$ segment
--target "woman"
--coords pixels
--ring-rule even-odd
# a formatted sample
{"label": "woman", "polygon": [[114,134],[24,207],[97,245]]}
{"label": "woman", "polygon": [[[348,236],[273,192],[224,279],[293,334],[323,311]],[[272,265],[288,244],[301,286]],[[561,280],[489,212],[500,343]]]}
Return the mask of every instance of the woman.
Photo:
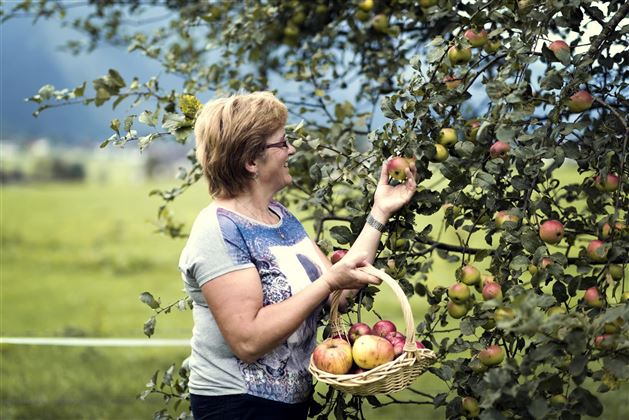
{"label": "woman", "polygon": [[333,291],[347,288],[346,294],[380,280],[357,269],[373,261],[385,223],[393,213],[410,200],[416,188],[413,172],[407,170],[408,182],[389,187],[385,165],[382,170],[368,222],[343,260],[333,266],[313,241],[309,239],[302,225],[284,206],[273,200],[274,194],[292,182],[287,163],[296,150],[286,140],[284,129],[287,119],[287,107],[267,91],[214,100],[206,104],[198,117],[195,127],[197,157],[208,183],[213,202],[199,213],[179,262],[186,291],[192,297],[194,322],[189,384],[193,415],[198,419],[223,417],[227,419],[256,418],[306,418],[313,380],[307,370],[310,355],[316,344],[316,326],[321,306]]}

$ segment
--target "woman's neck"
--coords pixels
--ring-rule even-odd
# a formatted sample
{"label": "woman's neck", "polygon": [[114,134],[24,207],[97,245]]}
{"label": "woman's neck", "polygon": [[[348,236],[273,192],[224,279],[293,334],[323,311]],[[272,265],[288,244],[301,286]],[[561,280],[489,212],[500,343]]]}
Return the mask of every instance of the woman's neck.
{"label": "woman's neck", "polygon": [[254,192],[246,192],[232,198],[222,199],[215,200],[217,204],[235,211],[255,220],[269,224],[273,224],[278,222],[278,216],[268,208],[273,196],[264,196],[261,194],[257,194]]}

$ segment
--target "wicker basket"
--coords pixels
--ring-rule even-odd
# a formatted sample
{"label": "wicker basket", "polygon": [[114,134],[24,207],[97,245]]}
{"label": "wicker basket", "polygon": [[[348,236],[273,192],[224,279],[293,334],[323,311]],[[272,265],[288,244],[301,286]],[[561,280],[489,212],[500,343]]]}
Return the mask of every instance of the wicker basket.
{"label": "wicker basket", "polygon": [[[318,381],[328,384],[334,388],[353,395],[364,396],[379,394],[387,394],[400,391],[406,388],[435,361],[436,357],[432,350],[424,349],[417,349],[415,341],[415,327],[412,312],[406,296],[396,281],[385,273],[372,266],[368,266],[360,269],[379,278],[393,290],[402,307],[405,323],[405,332],[406,340],[403,353],[394,360],[362,373],[337,375],[320,370],[315,366],[311,355],[309,370]],[[330,314],[331,334],[342,332],[338,309],[341,292],[337,291],[333,294]]]}

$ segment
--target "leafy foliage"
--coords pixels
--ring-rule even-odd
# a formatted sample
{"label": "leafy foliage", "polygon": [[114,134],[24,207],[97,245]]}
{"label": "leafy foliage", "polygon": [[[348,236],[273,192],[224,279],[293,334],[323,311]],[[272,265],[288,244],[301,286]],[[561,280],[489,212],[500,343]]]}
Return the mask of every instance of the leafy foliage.
{"label": "leafy foliage", "polygon": [[[434,396],[419,393],[416,404],[446,405],[446,417],[464,416],[463,397],[473,397],[480,402],[480,418],[577,418],[604,412],[596,394],[613,390],[627,380],[629,309],[626,299],[629,200],[627,66],[629,55],[626,19],[629,4],[618,0],[602,2],[550,0],[422,1],[395,0],[366,2],[298,1],[189,2],[185,0],[133,2],[98,1],[87,14],[68,23],[88,36],[86,44],[71,42],[67,47],[76,53],[108,42],[158,61],[166,72],[181,77],[179,91],[163,89],[158,77],[128,82],[115,69],[93,81],[89,92],[85,81],[73,89],[57,90],[48,84],[30,98],[41,110],[76,103],[98,106],[131,102],[127,118],[110,122],[113,133],[101,146],[137,142],[141,149],[166,136],[188,145],[200,97],[242,90],[272,89],[280,83],[291,83],[297,93],[283,95],[291,113],[303,121],[286,133],[299,151],[290,164],[295,186],[283,198],[299,209],[308,210],[318,222],[319,237],[326,228],[338,246],[349,243],[363,225],[381,162],[390,155],[415,156],[421,185],[413,201],[391,221],[376,262],[404,285],[406,291],[424,297],[430,306],[416,333],[439,354],[440,363],[430,371],[446,383],[450,392]],[[440,260],[487,266],[487,279],[500,285],[504,298],[484,300],[479,291],[467,302],[468,312],[458,321],[447,313],[447,285],[463,279],[460,269],[446,285],[430,288],[426,276]],[[162,233],[183,236],[183,226],[172,219],[167,205],[201,177],[192,153],[189,167],[177,189],[153,192],[165,200],[158,213]],[[314,403],[311,415],[360,419],[362,400],[330,392]],[[26,14],[34,17],[67,19],[65,3],[24,1],[3,12],[4,20]],[[455,230],[459,244],[442,243],[432,226],[418,226],[417,217],[443,212],[445,227]],[[563,239],[555,247],[540,240],[538,225],[548,219],[560,220],[565,228]],[[452,46],[463,52],[474,42],[464,35],[467,29],[486,30],[488,41],[483,48],[471,48],[470,61],[450,56]],[[144,17],[155,8],[168,12],[162,22],[152,21],[151,32],[128,24],[122,16]],[[489,368],[478,361],[479,353],[491,344],[498,344],[506,354],[505,362]],[[459,141],[440,159],[435,147],[441,128],[455,128]],[[592,95],[592,105],[574,104],[572,96],[583,90]],[[558,180],[556,170],[571,161],[569,182]],[[586,250],[587,242],[596,237],[605,244],[592,254]],[[594,306],[583,295],[593,287],[602,296]],[[555,52],[549,45],[552,40],[564,39],[570,48]],[[159,302],[145,294],[141,300],[159,312]],[[513,218],[500,224],[494,214],[503,210]],[[494,153],[498,141],[509,146],[507,152]],[[155,325],[153,316],[144,328],[151,335]],[[366,401],[377,408],[383,405],[375,396]],[[486,245],[481,249],[469,245],[480,238]],[[440,329],[454,326],[457,336]]]}

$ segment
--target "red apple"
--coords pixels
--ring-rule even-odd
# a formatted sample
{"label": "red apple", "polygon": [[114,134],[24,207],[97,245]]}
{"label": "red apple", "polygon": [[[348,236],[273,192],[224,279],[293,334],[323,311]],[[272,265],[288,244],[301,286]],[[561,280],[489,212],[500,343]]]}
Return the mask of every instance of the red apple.
{"label": "red apple", "polygon": [[510,144],[498,140],[491,146],[489,152],[492,159],[498,158],[502,158],[504,161],[508,160],[508,154],[510,150]]}
{"label": "red apple", "polygon": [[455,319],[459,319],[465,316],[469,310],[466,304],[458,304],[452,301],[448,301],[447,306],[447,311],[450,316]]}
{"label": "red apple", "polygon": [[608,239],[613,231],[616,232],[616,237],[620,233],[624,232],[626,229],[626,225],[622,222],[616,222],[614,225],[614,229],[612,229],[611,225],[608,223],[606,223],[602,226],[601,231],[601,238],[604,239]]}
{"label": "red apple", "polygon": [[470,295],[470,290],[468,286],[462,283],[456,283],[449,287],[448,292],[448,296],[454,303],[461,304],[465,302],[469,299]]}
{"label": "red apple", "polygon": [[447,147],[451,146],[457,142],[457,133],[455,129],[451,128],[444,128],[440,130],[440,131],[438,139],[438,143]]}
{"label": "red apple", "polygon": [[379,336],[384,338],[388,333],[398,331],[394,323],[388,320],[380,320],[375,323],[372,328],[372,334]]}
{"label": "red apple", "polygon": [[493,282],[488,282],[483,288],[482,295],[485,300],[490,300],[494,299],[498,301],[501,301],[503,297],[502,290],[500,284]]}
{"label": "red apple", "polygon": [[469,285],[474,285],[479,283],[481,279],[480,271],[472,265],[469,264],[461,268],[461,280],[464,284]]}
{"label": "red apple", "polygon": [[323,371],[334,374],[345,374],[352,368],[352,347],[346,340],[330,338],[317,345],[313,353],[313,361],[316,367]]}
{"label": "red apple", "polygon": [[490,345],[485,349],[479,352],[478,358],[484,365],[489,367],[499,365],[503,361],[505,356],[504,351],[500,346],[496,345]]}
{"label": "red apple", "polygon": [[453,75],[445,75],[443,79],[443,83],[445,84],[447,88],[451,90],[456,88],[461,85],[462,81],[462,79],[457,77]]}
{"label": "red apple", "polygon": [[354,323],[350,328],[348,332],[348,338],[350,343],[353,344],[357,338],[364,335],[368,335],[372,334],[371,328],[365,323],[360,322],[358,323]]}
{"label": "red apple", "polygon": [[416,341],[416,345],[418,349],[424,349],[425,347],[423,343],[421,341],[417,340]]}
{"label": "red apple", "polygon": [[393,345],[394,354],[394,358],[398,357],[399,356],[404,352],[404,348],[406,340],[405,338],[395,337],[389,342]]}
{"label": "red apple", "polygon": [[595,287],[589,287],[585,292],[584,297],[584,301],[589,307],[596,308],[601,308],[603,305],[603,300],[597,288]]}
{"label": "red apple", "polygon": [[483,29],[479,31],[472,29],[468,29],[464,34],[464,36],[473,47],[482,47],[487,41],[488,37],[487,32]]}
{"label": "red apple", "polygon": [[614,346],[614,336],[605,334],[603,335],[596,336],[594,341],[594,345],[597,349],[604,350],[608,350],[613,348]]}
{"label": "red apple", "polygon": [[616,174],[610,173],[607,176],[606,180],[601,180],[601,176],[597,175],[595,179],[595,187],[601,191],[613,192],[617,190],[619,185],[619,178]]}
{"label": "red apple", "polygon": [[570,97],[567,103],[567,106],[570,111],[574,113],[579,113],[584,111],[590,109],[593,103],[593,96],[587,91],[583,90],[576,93]]}
{"label": "red apple", "polygon": [[480,408],[478,402],[475,398],[467,396],[462,399],[462,407],[464,411],[466,417],[471,418],[479,417],[478,416],[480,412]]}
{"label": "red apple", "polygon": [[358,366],[364,369],[371,369],[393,360],[394,356],[394,351],[393,346],[389,341],[382,337],[373,335],[365,335],[358,338],[352,347],[352,355],[355,362]]}
{"label": "red apple", "polygon": [[411,165],[415,166],[415,158],[405,158],[400,156],[396,156],[391,158],[387,161],[387,172],[390,177],[399,181],[403,181],[406,180],[406,169],[411,168]]}
{"label": "red apple", "polygon": [[340,250],[335,250],[330,257],[332,264],[336,264],[338,262],[346,255],[348,251],[347,250],[339,249]]}
{"label": "red apple", "polygon": [[555,244],[559,243],[562,239],[564,234],[564,226],[560,221],[556,220],[549,220],[542,223],[539,228],[539,235],[542,240],[547,243],[551,244]]}
{"label": "red apple", "polygon": [[384,338],[391,342],[395,339],[396,339],[400,338],[404,340],[407,338],[401,332],[397,331],[391,331],[387,333]]}
{"label": "red apple", "polygon": [[595,262],[603,262],[607,260],[607,254],[609,250],[605,243],[600,240],[592,240],[587,247],[587,254],[590,259]]}
{"label": "red apple", "polygon": [[557,40],[552,42],[548,45],[548,49],[550,49],[559,60],[560,56],[565,53],[570,54],[570,48],[568,44],[561,40]]}

